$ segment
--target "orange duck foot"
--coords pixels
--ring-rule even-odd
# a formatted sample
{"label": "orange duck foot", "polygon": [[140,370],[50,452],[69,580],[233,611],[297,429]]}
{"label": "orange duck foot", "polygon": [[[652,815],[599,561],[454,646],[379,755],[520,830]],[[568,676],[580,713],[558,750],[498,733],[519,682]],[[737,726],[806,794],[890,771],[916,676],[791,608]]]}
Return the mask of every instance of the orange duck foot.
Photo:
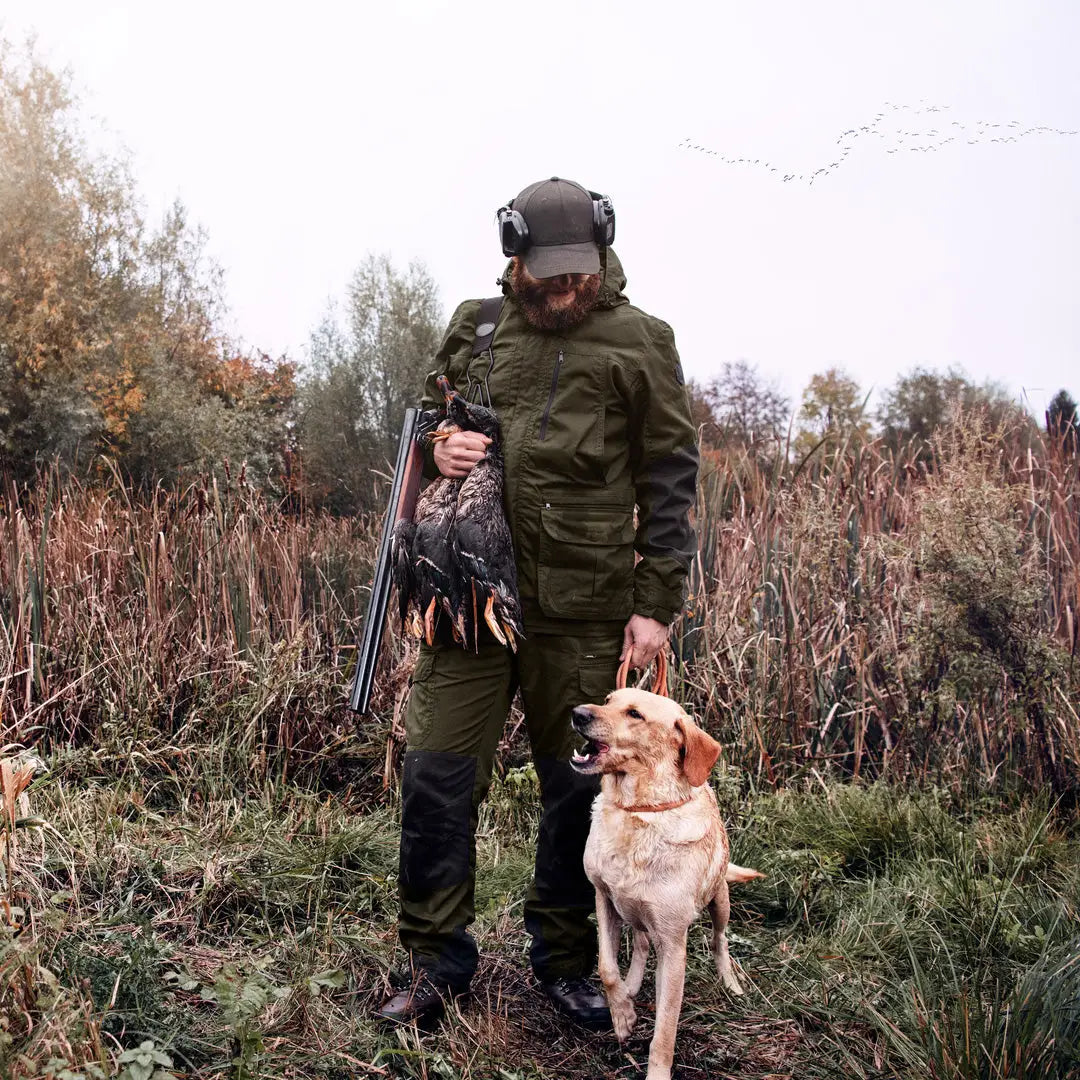
{"label": "orange duck foot", "polygon": [[494,614],[493,610],[494,596],[489,594],[485,602],[484,615],[485,622],[498,642],[505,646],[509,643]]}
{"label": "orange duck foot", "polygon": [[428,435],[428,442],[433,443],[446,440],[453,434],[460,432],[461,428],[456,425],[441,427]]}
{"label": "orange duck foot", "polygon": [[424,640],[429,647],[434,644],[435,616],[436,600],[433,596],[424,615]]}

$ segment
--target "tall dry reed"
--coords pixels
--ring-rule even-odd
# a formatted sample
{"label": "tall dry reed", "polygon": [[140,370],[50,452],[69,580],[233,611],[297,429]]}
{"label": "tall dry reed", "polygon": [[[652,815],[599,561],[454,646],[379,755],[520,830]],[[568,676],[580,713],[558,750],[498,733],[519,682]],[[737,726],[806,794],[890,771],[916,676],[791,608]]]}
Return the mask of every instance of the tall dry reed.
{"label": "tall dry reed", "polygon": [[107,486],[87,486],[46,471],[32,488],[5,487],[0,525],[0,743],[41,741],[131,746],[146,738],[170,745],[177,757],[227,738],[229,750],[265,767],[268,755],[298,763],[324,746],[345,716],[340,709],[368,592],[375,546],[373,523],[365,518],[343,519],[320,515],[290,516],[265,502],[239,477],[139,499],[116,475]]}
{"label": "tall dry reed", "polygon": [[[931,461],[909,449],[893,456],[878,442],[823,447],[806,462],[790,465],[781,452],[771,464],[749,453],[704,450],[698,521],[700,544],[687,616],[676,634],[677,689],[727,742],[731,759],[771,784],[808,769],[961,782],[1015,776],[1065,792],[1074,781],[1080,756],[1076,656],[1080,594],[1080,465],[1063,445],[1031,443],[970,418],[940,436]],[[115,476],[107,486],[83,486],[46,470],[31,489],[5,488],[0,533],[0,742],[101,745],[121,752],[149,741],[181,764],[212,751],[243,771],[300,771],[359,730],[377,750],[403,705],[403,645],[391,630],[376,687],[374,717],[358,729],[345,704],[371,573],[379,521],[286,513],[256,496],[240,478],[138,498]]]}
{"label": "tall dry reed", "polygon": [[1014,432],[989,429],[976,416],[958,419],[938,436],[931,459],[922,461],[913,446],[894,456],[879,442],[844,444],[797,466],[766,465],[750,453],[705,451],[698,524],[702,540],[690,608],[678,646],[686,659],[684,692],[726,737],[740,763],[772,782],[814,764],[830,763],[849,773],[954,780],[995,778],[1000,770],[1066,791],[1075,781],[1080,752],[1076,709],[1076,614],[1080,596],[1080,463],[1059,444],[1033,446]]}

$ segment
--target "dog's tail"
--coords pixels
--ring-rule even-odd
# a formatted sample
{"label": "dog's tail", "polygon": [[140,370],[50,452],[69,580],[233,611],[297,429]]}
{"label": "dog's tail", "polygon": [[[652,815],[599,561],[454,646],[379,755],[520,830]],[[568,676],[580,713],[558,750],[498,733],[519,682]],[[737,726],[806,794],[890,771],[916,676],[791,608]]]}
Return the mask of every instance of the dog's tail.
{"label": "dog's tail", "polygon": [[756,870],[743,868],[729,862],[725,876],[726,883],[745,883],[758,878],[764,878],[765,874]]}

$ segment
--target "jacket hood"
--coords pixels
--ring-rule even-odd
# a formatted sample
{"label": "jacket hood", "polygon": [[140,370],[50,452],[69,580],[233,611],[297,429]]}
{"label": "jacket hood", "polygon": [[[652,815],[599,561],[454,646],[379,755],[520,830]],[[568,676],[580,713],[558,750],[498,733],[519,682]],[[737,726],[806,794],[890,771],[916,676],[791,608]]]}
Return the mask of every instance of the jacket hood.
{"label": "jacket hood", "polygon": [[[596,309],[608,309],[630,302],[624,292],[626,284],[626,276],[620,260],[612,248],[602,248],[600,252],[601,266],[601,285],[596,305]],[[510,281],[511,264],[509,262],[498,282],[504,295],[513,298],[513,293]]]}

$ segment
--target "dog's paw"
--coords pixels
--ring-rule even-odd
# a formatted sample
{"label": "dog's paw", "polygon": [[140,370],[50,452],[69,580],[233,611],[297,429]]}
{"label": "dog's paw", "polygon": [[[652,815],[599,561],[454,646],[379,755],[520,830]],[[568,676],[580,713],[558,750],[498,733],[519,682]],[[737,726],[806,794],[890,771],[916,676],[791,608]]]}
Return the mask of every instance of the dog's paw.
{"label": "dog's paw", "polygon": [[629,997],[609,1001],[609,1005],[614,1032],[619,1042],[624,1042],[629,1038],[637,1019],[635,1007]]}

